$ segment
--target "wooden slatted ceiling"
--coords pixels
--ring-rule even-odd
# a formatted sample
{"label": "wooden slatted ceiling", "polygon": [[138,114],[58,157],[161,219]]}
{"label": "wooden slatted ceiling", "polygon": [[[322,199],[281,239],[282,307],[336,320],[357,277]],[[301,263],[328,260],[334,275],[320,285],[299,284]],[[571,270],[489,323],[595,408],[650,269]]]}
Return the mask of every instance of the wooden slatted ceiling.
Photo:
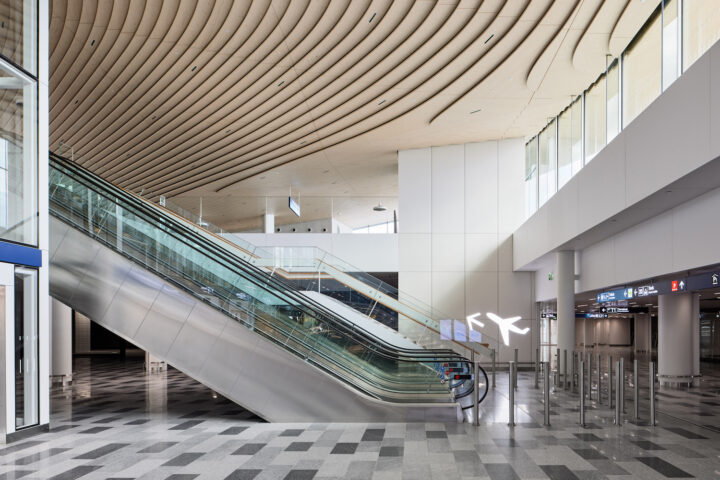
{"label": "wooden slatted ceiling", "polygon": [[396,193],[395,152],[399,149],[533,134],[604,69],[605,55],[640,27],[659,1],[631,2],[624,0],[463,0],[459,1],[359,0],[53,0],[51,16],[51,144],[55,150],[60,141],[73,148],[75,159],[108,179],[145,194],[192,198],[249,194],[287,194],[290,184],[298,194],[389,195]]}

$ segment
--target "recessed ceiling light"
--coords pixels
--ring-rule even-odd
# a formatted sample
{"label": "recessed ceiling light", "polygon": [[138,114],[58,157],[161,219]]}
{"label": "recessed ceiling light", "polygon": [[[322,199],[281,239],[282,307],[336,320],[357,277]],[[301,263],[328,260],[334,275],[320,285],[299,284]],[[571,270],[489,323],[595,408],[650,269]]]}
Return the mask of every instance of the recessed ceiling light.
{"label": "recessed ceiling light", "polygon": [[381,105],[385,103],[386,101],[386,99],[384,99],[377,104],[380,105]]}
{"label": "recessed ceiling light", "polygon": [[92,41],[91,39],[90,46],[93,46],[95,42],[94,38]]}
{"label": "recessed ceiling light", "polygon": [[284,84],[284,80],[280,81],[277,85],[279,87],[283,85]]}
{"label": "recessed ceiling light", "polygon": [[470,114],[473,114],[481,111],[483,109],[478,109],[471,111]]}
{"label": "recessed ceiling light", "polygon": [[193,66],[191,70],[191,72],[194,72],[197,68],[197,66]]}
{"label": "recessed ceiling light", "polygon": [[374,12],[371,17],[370,16],[369,23],[371,23],[372,22],[376,15],[376,12]]}
{"label": "recessed ceiling light", "polygon": [[494,34],[492,34],[485,40],[484,44],[487,44],[494,36]]}
{"label": "recessed ceiling light", "polygon": [[307,143],[306,139],[305,141],[304,139],[301,143],[300,141],[300,145],[303,145]]}

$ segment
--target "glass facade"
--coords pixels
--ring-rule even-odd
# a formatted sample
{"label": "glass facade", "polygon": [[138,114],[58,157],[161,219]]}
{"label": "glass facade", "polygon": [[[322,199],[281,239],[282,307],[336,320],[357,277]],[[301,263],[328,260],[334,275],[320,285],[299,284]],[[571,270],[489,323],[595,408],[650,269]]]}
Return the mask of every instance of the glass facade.
{"label": "glass facade", "polygon": [[538,160],[537,137],[536,137],[526,144],[525,175],[525,210],[526,216],[530,216],[538,207],[537,203],[538,199]]}
{"label": "glass facade", "polygon": [[623,55],[623,73],[622,77],[623,99],[623,127],[625,127],[655,99],[661,92],[662,55],[660,38],[661,16],[655,15],[643,28],[631,43]]}
{"label": "glass facade", "polygon": [[606,144],[606,83],[604,75],[588,89],[585,94],[585,150],[584,154],[585,162],[589,162]]}
{"label": "glass facade", "polygon": [[37,83],[5,61],[0,60],[0,239],[37,246],[37,160]]}
{"label": "glass facade", "polygon": [[[720,38],[720,0],[663,0],[619,58],[608,61],[607,68],[590,87],[526,144],[525,201],[526,218],[530,216],[588,162],[592,159],[666,89],[695,61]],[[537,157],[538,173],[537,178],[531,174],[533,157]]]}
{"label": "glass facade", "polygon": [[37,76],[37,32],[38,4],[37,0],[3,0],[0,4],[0,28],[2,32],[2,42],[0,42],[0,55],[33,76]]}
{"label": "glass facade", "polygon": [[682,5],[682,16],[683,72],[691,65],[720,38],[720,3],[716,0],[683,0]]}

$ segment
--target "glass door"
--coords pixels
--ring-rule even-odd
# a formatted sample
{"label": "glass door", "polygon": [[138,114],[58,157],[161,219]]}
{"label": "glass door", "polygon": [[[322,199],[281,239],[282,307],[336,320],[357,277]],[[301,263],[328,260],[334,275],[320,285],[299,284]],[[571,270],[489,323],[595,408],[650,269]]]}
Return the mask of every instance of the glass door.
{"label": "glass door", "polygon": [[39,421],[39,390],[38,353],[38,273],[35,269],[16,267],[14,280],[15,344],[15,408],[16,428],[19,429],[30,426],[37,425]]}

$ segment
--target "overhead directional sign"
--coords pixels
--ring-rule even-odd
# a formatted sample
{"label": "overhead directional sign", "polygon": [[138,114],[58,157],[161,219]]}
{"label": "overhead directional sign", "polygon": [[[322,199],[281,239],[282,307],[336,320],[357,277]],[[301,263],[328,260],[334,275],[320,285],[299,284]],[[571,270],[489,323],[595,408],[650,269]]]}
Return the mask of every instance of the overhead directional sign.
{"label": "overhead directional sign", "polygon": [[600,303],[609,302],[632,299],[634,296],[634,291],[632,287],[628,288],[619,289],[603,292],[597,294],[597,302]]}

